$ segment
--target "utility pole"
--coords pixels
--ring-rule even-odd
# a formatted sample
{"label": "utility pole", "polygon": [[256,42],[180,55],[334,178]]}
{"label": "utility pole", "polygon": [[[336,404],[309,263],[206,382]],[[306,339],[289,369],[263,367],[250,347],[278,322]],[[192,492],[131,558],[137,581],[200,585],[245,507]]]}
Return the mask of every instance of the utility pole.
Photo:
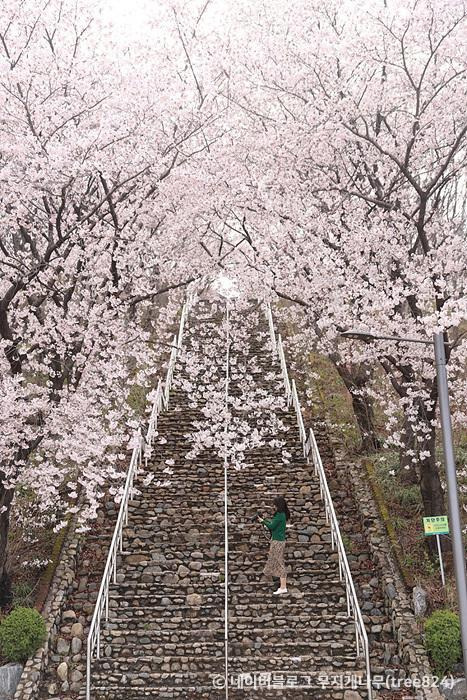
{"label": "utility pole", "polygon": [[442,434],[450,525],[452,537],[454,571],[455,575],[459,607],[464,669],[464,675],[467,679],[467,584],[465,562],[465,556],[458,493],[458,486],[453,445],[452,426],[449,402],[445,347],[443,333],[434,334],[434,344]]}

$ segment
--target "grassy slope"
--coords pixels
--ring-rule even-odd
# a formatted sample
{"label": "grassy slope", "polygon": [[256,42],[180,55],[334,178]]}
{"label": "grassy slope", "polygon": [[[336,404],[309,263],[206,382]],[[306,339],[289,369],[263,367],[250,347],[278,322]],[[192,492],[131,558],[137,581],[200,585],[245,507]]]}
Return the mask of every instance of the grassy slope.
{"label": "grassy slope", "polygon": [[[445,556],[448,574],[445,592],[441,585],[438,558],[428,556],[422,524],[422,505],[418,486],[407,486],[402,483],[398,471],[398,453],[393,450],[384,449],[362,460],[362,468],[366,468],[368,480],[371,486],[407,585],[412,586],[418,583],[428,590],[432,607],[456,607],[456,600],[450,555]],[[353,415],[350,397],[338,374],[331,363],[321,355],[310,353],[308,367],[310,378],[308,382],[312,389],[312,407],[316,415],[324,414],[349,452],[356,454],[359,442],[358,431]],[[465,491],[467,481],[464,476],[467,459],[467,435],[457,434],[456,439],[456,448],[463,501],[467,502]],[[382,429],[384,420],[377,413],[376,418]]]}

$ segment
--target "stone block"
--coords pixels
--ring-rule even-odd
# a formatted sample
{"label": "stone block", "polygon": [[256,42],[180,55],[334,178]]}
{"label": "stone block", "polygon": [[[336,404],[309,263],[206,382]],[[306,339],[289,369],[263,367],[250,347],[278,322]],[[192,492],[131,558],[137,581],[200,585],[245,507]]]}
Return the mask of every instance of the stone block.
{"label": "stone block", "polygon": [[71,630],[71,635],[72,637],[76,637],[83,638],[84,633],[83,626],[80,622],[77,622],[72,625]]}
{"label": "stone block", "polygon": [[9,663],[0,667],[0,698],[7,700],[14,697],[15,693],[23,671],[23,665],[16,663]]}
{"label": "stone block", "polygon": [[202,596],[199,594],[194,593],[192,594],[187,595],[186,600],[187,604],[191,606],[200,606],[202,603]]}
{"label": "stone block", "polygon": [[439,688],[441,692],[447,700],[467,700],[467,686],[465,678],[456,678],[451,681],[450,679],[445,682],[441,682]]}
{"label": "stone block", "polygon": [[70,647],[70,643],[69,641],[65,639],[60,637],[57,641],[57,653],[61,656],[65,656],[69,653]]}
{"label": "stone block", "polygon": [[68,673],[68,664],[65,662],[61,662],[57,668],[57,677],[64,683],[67,679]]}
{"label": "stone block", "polygon": [[72,610],[68,610],[63,613],[62,618],[64,622],[71,622],[75,620],[76,620],[76,613]]}

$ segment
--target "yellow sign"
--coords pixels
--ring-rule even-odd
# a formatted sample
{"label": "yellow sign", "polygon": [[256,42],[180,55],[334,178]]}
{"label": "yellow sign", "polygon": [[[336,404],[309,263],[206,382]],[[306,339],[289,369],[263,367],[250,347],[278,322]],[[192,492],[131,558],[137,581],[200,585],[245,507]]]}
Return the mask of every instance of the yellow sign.
{"label": "yellow sign", "polygon": [[432,516],[423,518],[424,530],[424,535],[432,535],[449,534],[449,529],[448,516]]}

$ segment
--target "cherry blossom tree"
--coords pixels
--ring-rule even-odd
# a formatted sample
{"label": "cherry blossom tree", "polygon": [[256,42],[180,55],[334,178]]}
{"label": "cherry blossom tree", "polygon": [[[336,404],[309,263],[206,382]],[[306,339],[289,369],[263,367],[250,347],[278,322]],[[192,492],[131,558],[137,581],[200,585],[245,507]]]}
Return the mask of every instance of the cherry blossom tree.
{"label": "cherry blossom tree", "polygon": [[[238,140],[226,158],[236,192],[226,196],[227,244],[242,251],[237,260],[262,277],[265,285],[302,306],[317,348],[333,359],[353,397],[363,434],[372,434],[371,399],[379,399],[385,407],[392,442],[403,449],[403,466],[414,466],[427,515],[444,512],[443,491],[435,453],[437,390],[433,357],[428,347],[398,344],[353,345],[339,339],[339,333],[349,327],[391,335],[430,338],[436,330],[444,330],[455,404],[463,408],[464,373],[466,347],[461,325],[465,315],[465,218],[446,206],[447,193],[465,188],[466,143],[465,104],[465,9],[462,2],[436,3],[426,0],[408,7],[401,3],[352,3],[336,2],[320,7],[296,2],[283,14],[273,12],[274,3],[261,5],[260,20],[253,25],[255,50],[244,54],[236,85],[231,81],[232,101],[243,115],[243,157],[239,157]],[[374,366],[383,369],[394,395],[373,380]],[[455,421],[464,421],[460,410],[455,410]],[[397,416],[401,409],[405,415],[401,428]]]}
{"label": "cherry blossom tree", "polygon": [[[155,383],[177,307],[187,288],[224,271],[250,299],[286,299],[295,305],[301,347],[313,347],[332,360],[351,395],[365,451],[380,447],[373,412],[375,401],[384,407],[389,441],[400,448],[402,470],[420,484],[426,514],[444,512],[442,481],[436,458],[437,392],[431,349],[399,343],[356,344],[340,338],[346,328],[419,337],[445,332],[456,425],[465,425],[465,365],[467,346],[462,327],[466,312],[465,179],[466,152],[465,95],[465,9],[462,0],[403,0],[306,2],[302,0],[221,3],[217,0],[141,2],[140,11],[123,14],[116,0],[5,1],[0,9],[1,117],[0,202],[0,382],[5,400],[1,408],[0,583],[5,583],[8,526],[16,486],[35,488],[45,508],[61,502],[57,528],[65,512],[80,510],[83,521],[94,516],[103,491],[117,492],[125,466],[123,446],[142,408],[135,406],[135,392],[146,396]],[[232,446],[262,439],[260,433],[237,440],[245,426],[231,405]],[[216,442],[219,431],[210,414],[199,433]],[[264,396],[255,396],[260,423],[267,409]],[[215,402],[216,384],[204,386]]]}
{"label": "cherry blossom tree", "polygon": [[[28,485],[39,491],[45,508],[61,500],[65,511],[75,512],[78,493],[84,493],[81,519],[94,518],[99,498],[126,466],[119,455],[127,440],[127,421],[136,416],[129,400],[129,386],[142,386],[147,392],[155,382],[169,328],[180,302],[176,295],[202,273],[201,264],[194,274],[189,262],[190,233],[176,230],[184,216],[177,217],[178,189],[168,184],[173,172],[207,147],[216,134],[217,106],[206,96],[201,105],[196,86],[179,76],[180,67],[186,69],[187,57],[180,40],[180,23],[172,22],[174,41],[169,33],[166,40],[180,51],[171,61],[163,60],[164,45],[157,51],[142,41],[128,48],[117,45],[110,29],[95,18],[96,4],[57,2],[4,3],[0,16],[2,80],[2,152],[0,190],[2,209],[0,312],[2,415],[0,510],[0,581],[5,592],[7,544],[11,508],[17,484]],[[159,314],[153,304],[163,293],[175,294],[174,302]]]}

